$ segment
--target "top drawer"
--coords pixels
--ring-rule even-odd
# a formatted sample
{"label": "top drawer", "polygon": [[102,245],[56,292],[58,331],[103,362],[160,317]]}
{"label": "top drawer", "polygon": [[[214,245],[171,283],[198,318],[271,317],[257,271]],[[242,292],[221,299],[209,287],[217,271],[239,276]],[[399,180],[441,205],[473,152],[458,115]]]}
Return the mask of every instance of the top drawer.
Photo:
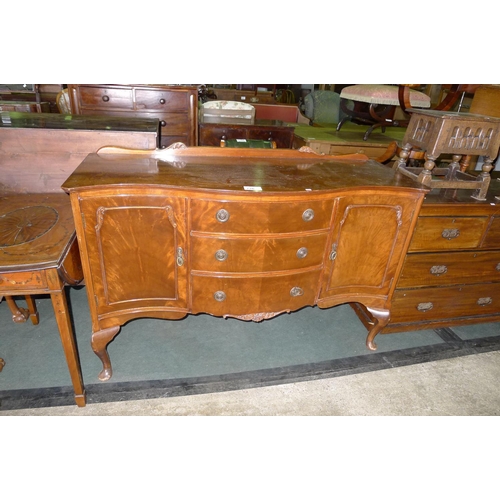
{"label": "top drawer", "polygon": [[92,87],[80,87],[79,92],[80,106],[83,108],[87,108],[104,110],[109,109],[117,109],[132,110],[134,107],[132,89],[120,88]]}
{"label": "top drawer", "polygon": [[489,221],[489,217],[419,217],[409,249],[410,252],[429,251],[445,251],[478,248]]}
{"label": "top drawer", "polygon": [[263,234],[268,233],[289,233],[325,229],[329,227],[333,206],[333,200],[328,200],[296,202],[232,202],[209,200],[193,200],[191,204],[191,230],[213,233]]}
{"label": "top drawer", "polygon": [[188,93],[186,92],[163,90],[156,90],[136,89],[135,94],[137,110],[168,110],[168,112],[187,111],[189,107]]}

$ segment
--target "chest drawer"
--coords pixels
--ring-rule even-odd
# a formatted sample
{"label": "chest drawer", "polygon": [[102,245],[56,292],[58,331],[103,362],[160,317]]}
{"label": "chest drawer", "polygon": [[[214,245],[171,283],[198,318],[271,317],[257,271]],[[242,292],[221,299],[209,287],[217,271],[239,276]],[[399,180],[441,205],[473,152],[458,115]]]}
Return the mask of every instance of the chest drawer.
{"label": "chest drawer", "polygon": [[407,255],[398,283],[398,288],[411,287],[479,283],[483,282],[500,281],[500,251],[468,252],[413,254]]}
{"label": "chest drawer", "polygon": [[391,317],[391,323],[402,323],[456,318],[496,314],[500,314],[500,283],[429,288],[408,290],[396,290],[393,297]]}
{"label": "chest drawer", "polygon": [[25,271],[27,272],[0,273],[0,293],[6,293],[9,291],[13,291],[25,289],[47,289],[47,284],[45,278],[45,273],[34,271]]}
{"label": "chest drawer", "polygon": [[250,310],[257,314],[276,313],[292,310],[296,310],[308,305],[313,305],[317,293],[320,271],[315,271],[283,276],[253,277],[234,276],[230,277],[213,277],[192,275],[192,307],[194,313],[204,312],[218,316],[245,316]]}
{"label": "chest drawer", "polygon": [[327,237],[327,233],[308,236],[285,238],[230,238],[192,237],[191,258],[192,269],[200,271],[217,272],[244,272],[248,273],[293,270],[322,265]]}
{"label": "chest drawer", "polygon": [[472,249],[477,248],[488,225],[489,217],[419,217],[413,237],[410,246],[409,252],[426,251],[442,251],[464,249]]}
{"label": "chest drawer", "polygon": [[163,90],[158,90],[136,89],[135,92],[136,108],[139,110],[153,110],[157,111],[166,110],[174,112],[186,112],[189,106],[188,93],[182,92]]}
{"label": "chest drawer", "polygon": [[490,224],[483,243],[482,248],[500,248],[500,217],[492,217]]}
{"label": "chest drawer", "polygon": [[113,109],[123,109],[132,110],[134,107],[132,89],[91,87],[80,87],[79,92],[80,106],[83,108],[98,109],[102,110]]}
{"label": "chest drawer", "polygon": [[191,207],[191,228],[195,231],[215,233],[231,233],[254,234],[302,232],[329,228],[333,205],[333,200],[327,200],[304,202],[285,203],[275,202],[232,202],[205,200],[193,200]]}

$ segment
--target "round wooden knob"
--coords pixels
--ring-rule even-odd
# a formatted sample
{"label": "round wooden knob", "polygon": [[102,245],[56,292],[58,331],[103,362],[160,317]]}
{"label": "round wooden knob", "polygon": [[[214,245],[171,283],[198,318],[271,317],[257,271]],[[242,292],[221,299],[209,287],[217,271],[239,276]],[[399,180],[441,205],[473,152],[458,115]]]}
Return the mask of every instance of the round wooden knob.
{"label": "round wooden knob", "polygon": [[109,97],[108,95],[104,95],[103,97],[102,95],[102,99],[104,102],[108,102],[110,98]]}

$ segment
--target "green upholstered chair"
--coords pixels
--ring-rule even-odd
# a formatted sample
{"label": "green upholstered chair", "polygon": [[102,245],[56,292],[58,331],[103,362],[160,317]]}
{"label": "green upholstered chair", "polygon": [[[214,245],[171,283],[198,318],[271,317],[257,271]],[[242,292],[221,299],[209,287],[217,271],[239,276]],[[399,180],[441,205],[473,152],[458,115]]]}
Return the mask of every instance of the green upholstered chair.
{"label": "green upholstered chair", "polygon": [[339,123],[340,115],[340,95],[336,92],[324,90],[318,90],[307,94],[304,98],[304,114],[310,121],[310,125],[330,125]]}

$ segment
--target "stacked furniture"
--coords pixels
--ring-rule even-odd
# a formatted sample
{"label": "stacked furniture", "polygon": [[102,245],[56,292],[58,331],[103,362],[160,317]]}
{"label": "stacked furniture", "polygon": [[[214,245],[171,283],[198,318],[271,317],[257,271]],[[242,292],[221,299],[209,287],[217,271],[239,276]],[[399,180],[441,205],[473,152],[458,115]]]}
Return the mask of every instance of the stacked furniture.
{"label": "stacked furniture", "polygon": [[128,85],[106,84],[68,84],[72,110],[73,114],[124,117],[135,117],[157,119],[160,124],[160,147],[166,147],[177,142],[182,142],[189,146],[196,146],[198,142],[197,134],[198,112],[198,87],[159,85]]}

